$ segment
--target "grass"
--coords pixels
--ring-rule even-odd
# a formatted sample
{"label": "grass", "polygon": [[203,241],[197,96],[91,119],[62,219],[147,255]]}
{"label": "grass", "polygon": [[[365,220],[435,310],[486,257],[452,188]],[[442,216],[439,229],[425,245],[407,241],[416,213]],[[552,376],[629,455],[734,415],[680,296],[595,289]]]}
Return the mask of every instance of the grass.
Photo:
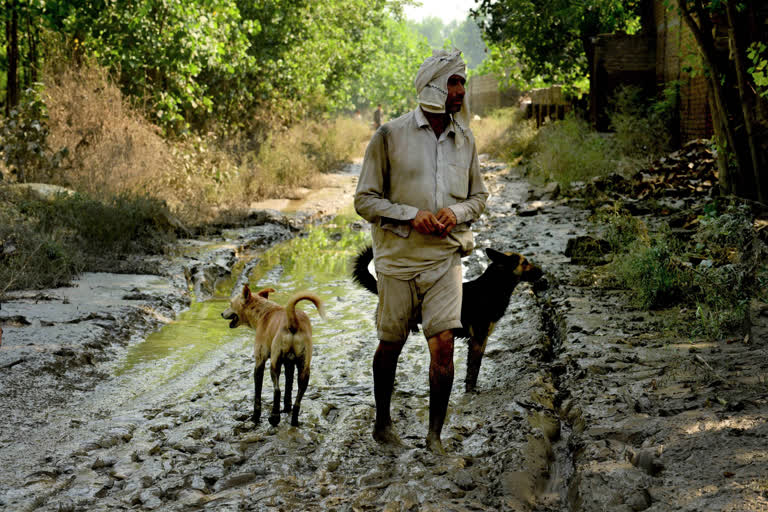
{"label": "grass", "polygon": [[0,259],[0,282],[4,284],[0,292],[22,289],[32,289],[67,285],[79,273],[106,260],[119,259],[134,253],[158,253],[175,238],[174,229],[170,224],[167,209],[161,201],[147,197],[118,195],[105,202],[82,194],[59,194],[48,200],[40,200],[25,192],[16,191],[10,188],[0,188],[0,239],[3,249]]}
{"label": "grass", "polygon": [[582,182],[594,177],[606,175],[616,169],[618,156],[609,139],[591,130],[587,122],[570,114],[564,120],[546,124],[539,130],[528,149],[531,156],[528,163],[528,171],[533,179],[542,182],[556,181],[564,188],[570,187],[572,182]]}
{"label": "grass", "polygon": [[617,282],[631,292],[638,306],[647,309],[682,306],[696,312],[693,324],[688,328],[691,335],[719,339],[745,330],[749,323],[749,304],[753,297],[762,297],[766,271],[761,255],[765,249],[751,230],[749,209],[734,202],[719,212],[712,211],[700,217],[698,229],[690,240],[683,242],[674,237],[665,225],[652,230],[643,222],[616,208],[608,215],[602,217],[597,221],[604,224],[606,236],[616,256],[610,266]]}
{"label": "grass", "polygon": [[507,108],[497,110],[478,121],[472,122],[472,130],[476,140],[478,153],[487,154],[494,158],[506,161],[512,161],[525,154],[536,133],[534,120],[525,120],[520,110],[516,108]]}
{"label": "grass", "polygon": [[[105,260],[133,253],[157,253],[172,239],[179,224],[190,228],[204,227],[223,219],[239,218],[255,201],[271,197],[290,197],[296,188],[316,185],[327,172],[361,154],[372,132],[364,121],[344,118],[308,120],[290,127],[267,125],[260,131],[248,135],[228,133],[227,127],[217,127],[210,133],[175,139],[165,139],[157,126],[144,117],[139,107],[129,104],[103,68],[87,63],[77,67],[62,67],[47,70],[35,109],[27,110],[39,113],[39,119],[21,119],[28,127],[39,121],[42,128],[38,147],[46,147],[52,158],[42,159],[30,152],[26,161],[47,161],[56,156],[57,166],[47,166],[44,172],[28,172],[25,177],[41,177],[45,182],[66,187],[76,194],[43,201],[11,191],[10,186],[0,190],[0,291],[65,285],[79,273],[92,267],[103,269]],[[0,171],[7,184],[14,177],[0,163]],[[29,137],[25,131],[16,138],[22,141]],[[14,128],[6,123],[0,128]]]}

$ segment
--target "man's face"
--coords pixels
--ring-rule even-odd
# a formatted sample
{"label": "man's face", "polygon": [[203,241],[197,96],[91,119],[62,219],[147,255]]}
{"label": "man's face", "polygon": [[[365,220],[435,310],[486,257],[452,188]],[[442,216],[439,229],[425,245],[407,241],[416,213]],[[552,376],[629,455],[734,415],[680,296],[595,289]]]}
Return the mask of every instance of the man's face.
{"label": "man's face", "polygon": [[447,84],[448,93],[445,106],[446,112],[451,114],[459,112],[461,109],[462,102],[465,94],[465,89],[464,87],[466,80],[461,76],[454,74],[449,77]]}

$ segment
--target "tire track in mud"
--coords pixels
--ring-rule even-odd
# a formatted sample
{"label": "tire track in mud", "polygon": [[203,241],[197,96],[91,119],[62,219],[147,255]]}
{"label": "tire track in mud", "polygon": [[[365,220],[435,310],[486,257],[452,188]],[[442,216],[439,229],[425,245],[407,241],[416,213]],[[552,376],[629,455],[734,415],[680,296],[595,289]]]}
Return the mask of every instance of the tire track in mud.
{"label": "tire track in mud", "polygon": [[[48,430],[61,429],[45,453],[34,453],[36,471],[14,476],[19,485],[0,484],[0,504],[11,510],[388,510],[584,510],[667,510],[678,503],[664,497],[682,481],[668,474],[684,474],[688,467],[658,454],[658,445],[671,439],[673,449],[687,453],[683,438],[663,434],[666,419],[688,411],[690,395],[664,386],[661,361],[671,353],[660,351],[650,325],[661,320],[652,314],[642,315],[626,306],[619,292],[574,285],[574,277],[585,268],[571,265],[563,253],[568,239],[585,233],[586,212],[530,193],[530,186],[503,166],[484,164],[484,173],[492,193],[486,214],[474,225],[478,246],[521,252],[545,269],[548,287],[520,284],[489,342],[475,394],[463,394],[466,344],[456,341],[454,386],[443,436],[449,455],[437,458],[424,449],[428,409],[428,354],[422,336],[414,334],[404,348],[392,403],[395,427],[406,445],[400,449],[381,447],[372,440],[373,404],[370,363],[376,342],[373,325],[374,297],[354,286],[346,275],[325,279],[291,276],[277,265],[261,279],[266,286],[277,282],[285,293],[298,286],[310,286],[325,297],[330,322],[313,321],[316,345],[309,388],[302,404],[301,426],[252,424],[252,363],[248,330],[211,335],[216,345],[188,371],[156,384],[110,378],[98,392],[83,392],[79,411],[50,408]],[[754,416],[729,425],[752,443],[764,442]],[[479,250],[465,260],[465,278],[472,279],[485,269],[485,256]],[[120,382],[137,390],[129,399],[120,398]],[[271,404],[271,383],[266,378],[262,399]],[[213,311],[225,301],[216,298],[203,304]],[[734,345],[733,361],[745,357]],[[235,268],[254,268],[243,260]],[[248,236],[248,229],[239,231],[238,240]],[[243,283],[233,275],[232,286]]]}
{"label": "tire track in mud", "polygon": [[[553,510],[563,506],[561,488],[547,488],[560,451],[556,442],[563,432],[558,417],[558,384],[551,316],[528,284],[518,286],[506,316],[498,324],[488,346],[475,395],[462,393],[466,345],[456,342],[456,379],[444,435],[449,457],[435,457],[424,449],[428,409],[427,354],[421,335],[412,337],[403,353],[393,403],[394,420],[406,447],[395,450],[378,446],[370,437],[373,409],[369,365],[376,342],[372,320],[375,299],[352,286],[346,276],[337,283],[336,304],[329,304],[329,315],[341,317],[357,309],[363,316],[345,320],[331,328],[316,323],[317,352],[313,364],[313,378],[303,404],[300,428],[255,426],[249,421],[252,396],[252,367],[247,330],[203,360],[190,378],[182,376],[160,384],[158,391],[141,387],[127,400],[102,389],[101,404],[83,408],[83,419],[59,420],[68,431],[59,447],[40,460],[38,470],[23,477],[23,487],[8,490],[0,500],[17,510],[197,510],[345,510],[368,509],[399,510],[526,510],[543,506]],[[476,226],[480,246],[521,251],[548,270],[560,263],[565,232],[574,231],[562,210],[548,218],[545,207],[533,223],[515,214],[526,206],[528,187],[500,167],[486,171],[495,189],[487,214]],[[468,280],[483,270],[485,258],[478,251],[466,261]],[[324,345],[331,339],[345,347],[342,356]],[[269,381],[263,396],[270,397]]]}

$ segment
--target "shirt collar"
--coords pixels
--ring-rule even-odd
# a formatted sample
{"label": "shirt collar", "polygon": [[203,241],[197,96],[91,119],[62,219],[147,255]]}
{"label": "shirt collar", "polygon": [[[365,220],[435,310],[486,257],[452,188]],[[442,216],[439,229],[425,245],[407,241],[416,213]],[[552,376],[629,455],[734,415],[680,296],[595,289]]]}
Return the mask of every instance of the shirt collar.
{"label": "shirt collar", "polygon": [[[415,109],[415,120],[419,128],[429,127],[429,122],[420,106]],[[455,122],[452,116],[451,121],[447,127],[446,132],[449,134],[453,133],[454,134],[456,133],[456,129]]]}

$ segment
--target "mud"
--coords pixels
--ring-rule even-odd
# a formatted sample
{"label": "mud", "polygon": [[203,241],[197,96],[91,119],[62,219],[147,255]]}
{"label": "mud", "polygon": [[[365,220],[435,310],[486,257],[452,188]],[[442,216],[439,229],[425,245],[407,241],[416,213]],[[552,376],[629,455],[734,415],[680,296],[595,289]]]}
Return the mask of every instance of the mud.
{"label": "mud", "polygon": [[[404,447],[381,447],[369,435],[374,417],[370,361],[376,345],[373,323],[375,298],[349,282],[347,260],[367,240],[366,226],[347,215],[332,220],[330,214],[350,212],[355,171],[334,177],[329,188],[277,206],[293,210],[289,216],[258,210],[255,225],[223,231],[220,237],[183,241],[166,259],[154,263],[158,275],[86,274],[76,287],[15,295],[0,311],[5,332],[0,354],[0,503],[7,510],[608,510],[768,510],[768,456],[766,452],[766,306],[753,304],[755,325],[749,339],[717,343],[675,338],[664,327],[678,311],[635,311],[624,292],[597,287],[588,267],[573,264],[565,254],[568,240],[591,235],[586,213],[551,189],[534,189],[506,166],[483,162],[484,177],[492,193],[486,214],[475,224],[478,246],[521,252],[545,269],[546,281],[535,287],[521,283],[489,342],[475,394],[464,394],[465,343],[455,343],[456,378],[443,439],[449,455],[436,457],[424,448],[428,410],[428,355],[422,335],[411,335],[399,365],[392,415]],[[311,289],[326,300],[327,322],[308,307],[316,339],[310,384],[302,405],[299,428],[290,426],[286,415],[278,427],[250,423],[253,389],[249,331],[229,329],[219,316],[231,293],[249,281],[254,288],[274,286],[278,303],[297,289]],[[488,262],[479,250],[465,260],[465,279],[479,275]],[[271,404],[271,383],[266,378],[262,400]]]}

